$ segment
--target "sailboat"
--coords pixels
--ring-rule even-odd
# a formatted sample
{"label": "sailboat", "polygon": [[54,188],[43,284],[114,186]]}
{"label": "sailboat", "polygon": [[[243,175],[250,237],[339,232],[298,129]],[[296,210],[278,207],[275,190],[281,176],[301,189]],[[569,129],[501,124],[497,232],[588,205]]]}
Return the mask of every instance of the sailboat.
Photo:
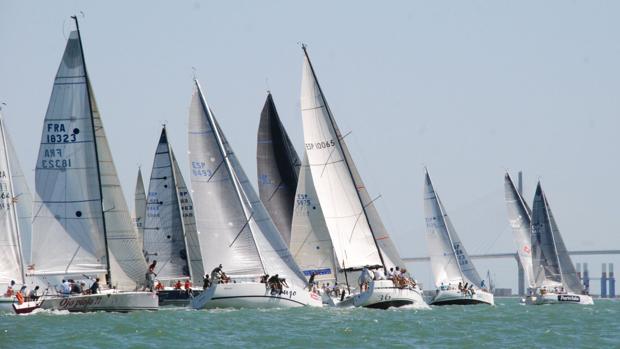
{"label": "sailboat", "polygon": [[192,201],[171,146],[168,141],[166,127],[163,126],[156,150],[151,173],[146,204],[146,215],[144,223],[144,252],[148,263],[158,261],[155,271],[157,275],[157,281],[164,289],[158,289],[159,305],[178,305],[185,306],[189,304],[191,291],[197,293],[202,290],[195,287],[189,290],[174,288],[175,281],[189,280],[194,284],[202,285],[204,272],[202,258],[199,246]]}
{"label": "sailboat", "polygon": [[454,227],[441,201],[434,188],[428,171],[426,171],[425,180],[424,200],[426,228],[427,232],[426,236],[428,244],[430,260],[436,288],[436,293],[430,303],[431,305],[468,304],[494,304],[494,295],[483,287],[483,282],[468,255],[464,246],[460,240]]}
{"label": "sailboat", "polygon": [[[45,309],[66,310],[71,312],[155,310],[159,307],[155,293],[134,291],[144,278],[146,266],[119,182],[100,115],[86,69],[77,17],[71,17],[75,20],[76,30],[71,32],[55,81],[44,123],[35,174],[36,193],[34,209],[32,246],[32,263],[29,274],[48,285],[43,297],[36,301],[13,306],[16,312],[26,312],[38,307]],[[61,280],[75,280],[74,293],[56,289]],[[102,288],[93,292],[80,292],[92,286],[96,282]]]}
{"label": "sailboat", "polygon": [[580,281],[573,263],[566,248],[546,197],[539,181],[534,198],[531,222],[532,262],[534,278],[534,293],[526,298],[526,304],[593,304],[592,296],[587,295]]}
{"label": "sailboat", "polygon": [[300,163],[299,158],[278,115],[272,95],[269,91],[261,114],[257,138],[257,163],[258,185],[260,198],[282,236],[288,247],[291,239],[291,229],[295,192],[297,185]]}
{"label": "sailboat", "polygon": [[[306,282],[276,227],[249,181],[217,122],[205,99],[199,84],[196,79],[190,108],[189,125],[189,143],[191,170],[191,180],[196,208],[196,221],[204,254],[205,270],[211,270],[221,264],[228,278],[221,277],[221,284],[212,279],[212,285],[192,300],[191,305],[194,309],[231,307],[244,308],[323,306],[319,294],[306,290]],[[263,282],[267,274],[286,279],[287,287],[276,289]]]}
{"label": "sailboat", "polygon": [[[319,84],[305,45],[303,45],[304,59],[301,93],[301,105],[304,134],[305,148],[314,184],[334,250],[339,271],[345,273],[356,273],[366,269],[383,269],[385,275],[390,268],[403,267],[404,263],[400,257],[391,239],[359,174]],[[368,282],[368,290],[361,291],[362,286],[337,303],[342,306],[360,306],[378,308],[396,307],[410,304],[425,306],[420,288],[407,275],[405,284],[398,284],[392,280],[379,278]],[[352,289],[347,276],[347,289]]]}
{"label": "sailboat", "polygon": [[146,212],[146,196],[142,174],[141,169],[139,167],[136,183],[134,195],[134,207],[132,220],[137,233],[138,243],[141,246],[143,246],[144,229],[144,223]]}
{"label": "sailboat", "polygon": [[25,266],[30,262],[30,250],[32,206],[32,198],[14,148],[11,141],[3,118],[0,113],[0,291],[0,311],[10,311],[15,298],[3,295],[11,281],[15,281],[14,292],[18,291],[21,285],[25,285],[27,281],[25,276],[26,270]]}

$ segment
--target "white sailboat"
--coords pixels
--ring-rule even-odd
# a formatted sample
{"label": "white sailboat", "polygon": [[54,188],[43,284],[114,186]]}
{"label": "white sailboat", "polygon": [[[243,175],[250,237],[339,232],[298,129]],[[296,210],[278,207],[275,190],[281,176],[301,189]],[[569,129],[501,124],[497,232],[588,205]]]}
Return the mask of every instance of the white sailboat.
{"label": "white sailboat", "polygon": [[[196,208],[196,221],[204,259],[205,270],[211,270],[221,264],[232,282],[214,284],[192,300],[191,306],[196,309],[234,307],[251,307],[255,308],[276,307],[323,306],[319,295],[306,289],[306,282],[282,238],[243,170],[219,126],[202,93],[200,86],[196,80],[190,109],[189,124],[189,143],[191,170],[191,180]],[[266,274],[275,275],[285,279],[289,287],[279,291],[274,290],[258,280]]]}
{"label": "white sailboat", "polygon": [[16,293],[21,286],[26,284],[25,267],[30,261],[30,250],[32,207],[32,198],[16,154],[11,141],[3,118],[0,113],[0,293],[0,311],[11,311],[11,305],[15,300],[15,296],[4,296],[5,291],[13,280],[16,284],[13,289]]}
{"label": "white sailboat", "polygon": [[[146,215],[144,223],[144,252],[148,264],[155,260],[159,263],[156,268],[157,280],[164,288],[158,290],[159,305],[189,305],[190,295],[189,290],[174,288],[175,282],[189,279],[193,285],[201,285],[204,273],[202,257],[199,247],[192,201],[180,171],[164,126],[161,133],[156,150],[150,177],[146,207]],[[203,288],[193,287],[196,294]]]}
{"label": "white sailboat", "polygon": [[539,181],[535,194],[531,222],[532,261],[534,280],[534,290],[526,299],[526,304],[593,304],[592,296],[587,295],[580,281],[574,266],[566,248],[546,197]]}
{"label": "white sailboat", "polygon": [[[397,266],[403,267],[404,264],[387,232],[356,168],[341,133],[338,128],[317,79],[305,46],[303,46],[304,54],[304,62],[301,93],[301,104],[304,134],[305,148],[317,196],[320,202],[333,247],[338,269],[343,272],[356,272],[367,266],[387,271]],[[368,289],[363,292],[357,291],[337,304],[381,308],[408,305],[419,305],[426,306],[421,295],[421,290],[416,286],[398,286],[391,280],[374,280],[369,282]]]}
{"label": "white sailboat", "polygon": [[[35,174],[36,196],[34,208],[31,275],[48,284],[45,295],[39,300],[14,306],[16,312],[26,312],[38,307],[45,309],[66,310],[74,312],[109,311],[156,310],[158,305],[155,293],[133,291],[144,278],[146,267],[120,186],[99,112],[93,94],[86,68],[77,19],[73,16],[77,29],[70,34],[62,60],[56,76],[48,109],[45,118]],[[101,291],[91,294],[61,292],[55,288],[61,279],[73,279],[84,282],[88,288],[95,278],[100,278]]]}
{"label": "white sailboat", "polygon": [[494,304],[494,295],[483,287],[483,282],[468,255],[464,246],[460,240],[454,227],[441,201],[434,188],[427,170],[425,177],[424,203],[427,238],[430,260],[436,288],[436,293],[432,300],[430,305],[469,304]]}

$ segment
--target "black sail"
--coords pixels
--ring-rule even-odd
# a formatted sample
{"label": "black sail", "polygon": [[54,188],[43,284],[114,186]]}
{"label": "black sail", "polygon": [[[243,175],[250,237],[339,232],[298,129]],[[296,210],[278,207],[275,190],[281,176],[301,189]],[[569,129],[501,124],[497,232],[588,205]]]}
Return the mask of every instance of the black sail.
{"label": "black sail", "polygon": [[300,160],[279,118],[272,96],[268,93],[261,115],[257,138],[257,166],[259,193],[260,198],[282,236],[288,247],[290,242],[292,218],[294,205],[294,198],[298,180],[300,165]]}

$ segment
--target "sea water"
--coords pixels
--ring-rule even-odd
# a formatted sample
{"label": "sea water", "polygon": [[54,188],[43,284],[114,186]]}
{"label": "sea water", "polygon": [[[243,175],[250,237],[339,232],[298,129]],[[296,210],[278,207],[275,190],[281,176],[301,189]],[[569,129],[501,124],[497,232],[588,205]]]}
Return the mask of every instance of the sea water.
{"label": "sea water", "polygon": [[46,311],[24,316],[0,314],[0,348],[146,348],[150,347],[171,348],[237,348],[395,348],[424,347],[441,348],[620,348],[620,302],[609,300],[595,300],[594,306],[561,305],[525,306],[513,298],[497,298],[495,306],[451,306],[433,307],[429,310],[413,309],[397,309],[381,310],[357,308],[346,309],[326,308],[308,308],[257,310],[207,310],[198,311],[179,308],[164,308],[156,312],[106,313],[102,312],[82,314]]}

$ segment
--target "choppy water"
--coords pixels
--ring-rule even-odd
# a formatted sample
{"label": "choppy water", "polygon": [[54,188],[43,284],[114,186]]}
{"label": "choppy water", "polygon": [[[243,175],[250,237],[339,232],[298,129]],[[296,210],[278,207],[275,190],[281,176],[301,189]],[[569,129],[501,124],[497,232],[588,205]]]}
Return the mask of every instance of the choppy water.
{"label": "choppy water", "polygon": [[157,312],[72,314],[59,312],[45,312],[24,316],[0,314],[0,348],[90,348],[95,347],[118,348],[135,348],[158,347],[172,348],[215,347],[289,348],[293,347],[338,348],[424,347],[449,348],[519,347],[568,348],[584,347],[593,348],[620,348],[620,301],[600,300],[593,306],[521,306],[516,299],[496,299],[497,306],[454,306],[434,307],[430,310],[400,309],[384,310],[362,309],[318,309],[308,308],[261,310],[228,310],[198,311],[169,308]]}

